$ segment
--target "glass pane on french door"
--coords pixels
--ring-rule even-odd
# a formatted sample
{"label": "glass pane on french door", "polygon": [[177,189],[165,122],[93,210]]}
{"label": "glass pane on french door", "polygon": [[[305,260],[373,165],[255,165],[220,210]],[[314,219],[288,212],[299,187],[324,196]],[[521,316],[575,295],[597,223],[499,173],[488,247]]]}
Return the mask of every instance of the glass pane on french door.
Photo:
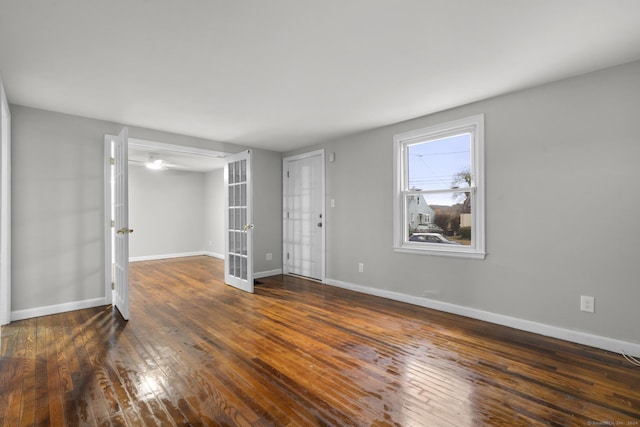
{"label": "glass pane on french door", "polygon": [[228,169],[228,231],[229,251],[228,274],[243,280],[247,280],[247,231],[245,227],[247,223],[247,161],[243,159],[230,163]]}

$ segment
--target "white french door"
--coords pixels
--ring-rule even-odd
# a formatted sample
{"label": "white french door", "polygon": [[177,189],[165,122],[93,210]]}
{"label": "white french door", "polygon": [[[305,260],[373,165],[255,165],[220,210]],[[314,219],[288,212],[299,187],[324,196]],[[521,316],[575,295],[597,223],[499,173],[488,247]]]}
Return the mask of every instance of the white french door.
{"label": "white french door", "polygon": [[11,305],[11,207],[11,187],[10,183],[11,173],[11,146],[10,115],[9,106],[1,79],[0,82],[0,325],[10,323]]}
{"label": "white french door", "polygon": [[114,245],[113,276],[114,289],[113,294],[113,302],[125,320],[129,320],[129,234],[134,231],[129,228],[128,219],[128,129],[124,128],[117,137],[113,138],[113,198],[114,227],[112,228]]}
{"label": "white french door", "polygon": [[321,150],[283,159],[283,163],[284,222],[283,226],[284,238],[284,274],[296,274],[319,280],[324,280],[324,253],[325,231],[324,188],[324,151]]}
{"label": "white french door", "polygon": [[251,155],[252,151],[248,150],[225,158],[224,182],[225,190],[225,283],[250,293],[254,293],[253,266],[253,245],[252,190]]}

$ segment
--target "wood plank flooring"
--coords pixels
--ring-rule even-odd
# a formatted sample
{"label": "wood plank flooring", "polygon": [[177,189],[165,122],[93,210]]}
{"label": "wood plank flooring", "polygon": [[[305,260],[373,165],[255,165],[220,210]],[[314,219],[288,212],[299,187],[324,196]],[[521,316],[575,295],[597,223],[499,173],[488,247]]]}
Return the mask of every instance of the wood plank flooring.
{"label": "wood plank flooring", "polygon": [[131,265],[131,318],[127,323],[109,306],[14,322],[3,327],[0,366],[0,425],[15,426],[47,425],[150,426],[190,425],[253,426],[401,426],[553,425],[557,426],[640,425],[640,370],[615,354],[436,311],[343,290],[293,277],[279,276],[263,279],[252,296],[222,284],[222,261],[202,256],[170,260],[139,262]]}

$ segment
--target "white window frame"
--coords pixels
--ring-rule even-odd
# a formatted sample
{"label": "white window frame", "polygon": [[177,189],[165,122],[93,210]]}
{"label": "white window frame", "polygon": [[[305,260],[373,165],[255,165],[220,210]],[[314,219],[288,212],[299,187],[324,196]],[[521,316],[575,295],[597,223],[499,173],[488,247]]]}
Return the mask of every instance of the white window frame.
{"label": "white window frame", "polygon": [[[473,116],[435,125],[395,135],[393,140],[394,160],[394,218],[393,247],[396,252],[484,259],[486,255],[485,248],[485,196],[484,163],[484,113]],[[447,245],[434,243],[412,242],[408,240],[406,219],[407,217],[405,200],[407,195],[433,195],[434,191],[411,190],[408,186],[407,149],[409,145],[455,136],[463,133],[471,133],[471,175],[472,242],[471,246],[461,245]],[[451,192],[450,188],[441,192]]]}

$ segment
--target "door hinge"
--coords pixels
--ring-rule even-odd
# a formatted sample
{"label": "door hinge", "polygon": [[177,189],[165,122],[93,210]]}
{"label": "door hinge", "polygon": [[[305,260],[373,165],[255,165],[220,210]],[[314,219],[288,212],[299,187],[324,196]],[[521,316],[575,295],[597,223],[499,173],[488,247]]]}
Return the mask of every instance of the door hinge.
{"label": "door hinge", "polygon": [[287,178],[291,177],[290,176],[290,172],[288,170],[287,172]]}
{"label": "door hinge", "polygon": [[287,219],[290,219],[290,212],[287,212]]}
{"label": "door hinge", "polygon": [[111,289],[114,290],[115,290],[115,284],[113,281],[111,284]]}
{"label": "door hinge", "polygon": [[114,228],[115,226],[115,221],[113,220],[111,220],[111,228]]}
{"label": "door hinge", "polygon": [[111,157],[110,159],[110,163],[112,166],[115,165],[115,158]]}
{"label": "door hinge", "polygon": [[290,258],[290,256],[288,252],[287,254],[287,260],[291,259]]}

